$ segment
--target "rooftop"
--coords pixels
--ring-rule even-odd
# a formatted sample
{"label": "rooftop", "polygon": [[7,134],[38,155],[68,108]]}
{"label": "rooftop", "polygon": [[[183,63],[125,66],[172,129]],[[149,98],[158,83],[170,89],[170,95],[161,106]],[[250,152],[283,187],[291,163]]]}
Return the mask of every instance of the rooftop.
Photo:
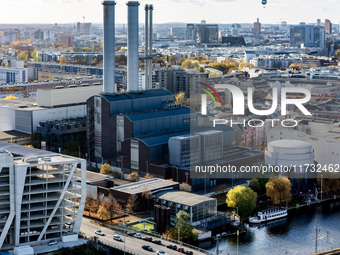
{"label": "rooftop", "polygon": [[213,201],[217,199],[191,193],[182,191],[163,191],[155,194],[156,197],[160,199],[172,202],[179,204],[190,206],[192,206],[208,201]]}
{"label": "rooftop", "polygon": [[146,191],[150,191],[153,192],[157,190],[160,190],[168,188],[173,188],[174,185],[178,185],[179,183],[177,182],[169,181],[157,178],[153,178],[153,179],[144,180],[139,182],[133,183],[112,188],[110,189],[117,191],[127,193],[131,195],[138,194]]}

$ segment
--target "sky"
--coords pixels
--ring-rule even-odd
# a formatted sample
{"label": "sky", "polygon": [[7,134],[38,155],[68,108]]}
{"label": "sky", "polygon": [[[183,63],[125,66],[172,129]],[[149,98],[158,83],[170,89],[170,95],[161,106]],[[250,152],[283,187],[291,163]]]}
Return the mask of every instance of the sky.
{"label": "sky", "polygon": [[[279,24],[282,21],[286,21],[290,24],[296,24],[300,22],[315,23],[319,17],[323,22],[327,17],[333,23],[339,24],[340,18],[337,11],[340,10],[340,0],[267,0],[267,4],[264,8],[260,0],[141,0],[140,13],[140,23],[144,22],[143,6],[146,4],[154,4],[154,23],[180,22],[189,23],[200,23],[201,20],[205,20],[209,23],[220,23],[224,24],[233,23],[252,23],[259,17],[261,23]],[[102,23],[102,9],[101,0],[0,0],[0,24],[46,23],[50,24],[59,23],[72,23],[80,21],[85,17],[86,22]],[[126,0],[117,0],[116,11],[116,23],[126,23],[127,15]]]}

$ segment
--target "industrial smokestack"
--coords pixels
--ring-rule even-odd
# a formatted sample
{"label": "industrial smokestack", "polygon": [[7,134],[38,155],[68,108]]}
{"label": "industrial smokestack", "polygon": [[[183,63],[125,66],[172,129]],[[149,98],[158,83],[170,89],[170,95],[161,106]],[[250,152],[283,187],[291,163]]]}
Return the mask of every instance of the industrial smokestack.
{"label": "industrial smokestack", "polygon": [[138,16],[139,2],[137,1],[127,1],[128,11],[128,37],[127,41],[128,49],[127,58],[128,71],[127,76],[128,74],[127,81],[127,91],[131,92],[138,91],[138,82],[139,60],[138,50],[139,42],[139,32],[138,34],[139,22]]}
{"label": "industrial smokestack", "polygon": [[153,6],[151,3],[149,6],[149,42],[149,72],[148,76],[149,80],[149,86],[148,84],[149,89],[152,89],[152,61],[153,43]]}
{"label": "industrial smokestack", "polygon": [[149,10],[149,6],[147,3],[145,6],[145,43],[145,85],[146,89],[148,89],[149,83],[148,75],[149,73],[149,66],[148,68],[149,60],[149,51],[148,53],[149,47],[149,42],[148,44],[149,38],[149,16],[148,18]]}
{"label": "industrial smokestack", "polygon": [[112,94],[116,93],[115,78],[115,8],[116,2],[114,1],[104,0],[106,1],[102,1],[103,9],[103,20],[104,42],[104,50],[103,57],[104,67],[103,71],[104,75],[104,81],[103,92],[106,94]]}

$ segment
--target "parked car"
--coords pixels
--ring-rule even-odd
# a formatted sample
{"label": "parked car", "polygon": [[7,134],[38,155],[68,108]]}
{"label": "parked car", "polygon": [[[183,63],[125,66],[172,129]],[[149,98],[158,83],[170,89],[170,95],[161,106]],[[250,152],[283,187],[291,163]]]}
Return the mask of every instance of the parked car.
{"label": "parked car", "polygon": [[167,255],[167,253],[163,251],[157,251],[157,255]]}
{"label": "parked car", "polygon": [[169,244],[171,245],[167,245],[166,247],[173,250],[177,250],[177,246],[175,245]]}
{"label": "parked car", "polygon": [[113,238],[114,240],[122,242],[120,241],[123,241],[121,237],[118,235],[114,235]]}
{"label": "parked car", "polygon": [[55,240],[51,240],[48,244],[49,246],[56,245],[58,242]]}
{"label": "parked car", "polygon": [[151,246],[147,245],[143,245],[142,248],[145,250],[149,251],[153,251],[153,248]]}
{"label": "parked car", "polygon": [[154,240],[151,242],[158,245],[162,245],[162,242],[159,240]]}
{"label": "parked car", "polygon": [[193,255],[193,252],[191,251],[185,251],[185,254],[189,255]]}
{"label": "parked car", "polygon": [[127,235],[132,236],[133,236],[137,233],[133,232],[127,232]]}
{"label": "parked car", "polygon": [[150,242],[152,242],[152,238],[150,237],[143,237],[145,238],[141,238],[144,240]]}
{"label": "parked car", "polygon": [[133,235],[135,236],[133,237],[140,239],[142,239],[142,236],[138,233],[137,233]]}
{"label": "parked car", "polygon": [[176,250],[179,252],[184,253],[184,251],[185,253],[184,248],[181,247]]}
{"label": "parked car", "polygon": [[96,233],[94,234],[101,236],[105,236],[104,232],[100,230],[98,230],[94,232]]}

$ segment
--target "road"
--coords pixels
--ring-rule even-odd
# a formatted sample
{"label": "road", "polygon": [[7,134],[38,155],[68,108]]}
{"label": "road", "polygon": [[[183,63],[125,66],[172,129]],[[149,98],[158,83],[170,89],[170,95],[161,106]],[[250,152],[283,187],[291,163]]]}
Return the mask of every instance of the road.
{"label": "road", "polygon": [[[159,245],[139,239],[126,235],[125,240],[126,250],[134,252],[138,254],[147,255],[156,254],[156,251],[160,250],[164,251],[169,255],[178,255],[183,254],[176,251],[166,248],[165,246],[172,243],[167,241],[161,240],[163,245]],[[83,216],[81,228],[81,232],[85,234],[88,237],[92,236],[96,236],[102,241],[109,244],[114,245],[123,249],[124,247],[124,242],[121,242],[113,240],[113,235],[117,235],[121,236],[124,241],[124,236],[122,232],[114,231],[105,227],[99,226],[90,222],[91,221]],[[145,251],[142,248],[143,245],[150,245],[154,250],[154,252]],[[104,232],[106,236],[101,236],[95,235],[95,230],[100,230]],[[204,253],[192,250],[195,255],[203,255]],[[142,234],[142,237],[147,236]],[[153,238],[154,240],[157,238]]]}

